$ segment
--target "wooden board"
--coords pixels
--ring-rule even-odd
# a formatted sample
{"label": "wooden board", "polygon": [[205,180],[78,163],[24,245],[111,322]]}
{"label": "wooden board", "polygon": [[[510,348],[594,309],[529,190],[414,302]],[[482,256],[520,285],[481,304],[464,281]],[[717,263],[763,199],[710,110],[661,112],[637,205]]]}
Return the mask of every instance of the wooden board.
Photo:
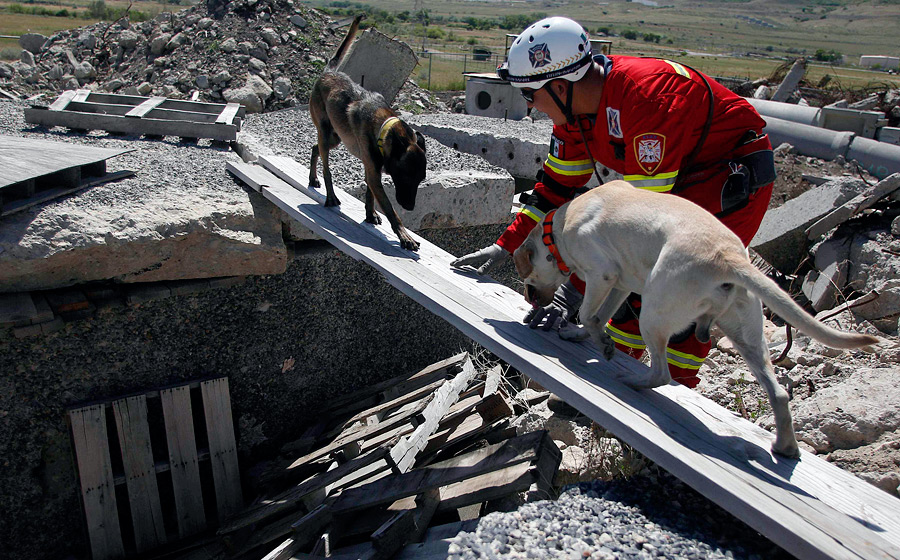
{"label": "wooden board", "polygon": [[477,373],[470,358],[463,364],[463,371],[457,374],[452,381],[446,382],[434,393],[434,397],[423,412],[425,421],[417,427],[413,433],[401,439],[400,443],[393,448],[390,454],[399,472],[406,472],[411,469],[419,452],[427,445],[429,437],[436,431],[442,419],[457,400],[459,395],[474,378]]}
{"label": "wooden board", "polygon": [[25,122],[49,127],[60,126],[72,129],[91,130],[104,130],[116,133],[134,135],[176,136],[190,138],[206,138],[222,141],[235,141],[238,130],[236,126],[212,122],[208,123],[142,118],[136,119],[118,115],[108,115],[82,112],[54,111],[38,108],[25,109]]}
{"label": "wooden board", "polygon": [[653,390],[635,391],[621,383],[622,377],[646,375],[647,367],[621,353],[606,362],[594,344],[561,341],[556,334],[525,328],[520,321],[529,308],[521,295],[482,276],[450,268],[449,263],[455,257],[413,234],[421,245],[417,253],[403,250],[388,225],[365,224],[363,204],[344,192],[340,208],[325,208],[320,203],[324,194],[306,188],[309,172],[299,163],[280,157],[260,159],[292,187],[274,186],[262,188],[262,194],[294,218],[344,252],[375,267],[387,281],[511,365],[556,394],[688,484],[799,558],[900,558],[900,501],[847,472],[805,452],[800,460],[787,460],[770,454],[772,434],[744,420],[689,389],[675,384]]}
{"label": "wooden board", "polygon": [[555,446],[546,431],[536,431],[496,444],[488,446],[466,454],[401,474],[392,475],[370,484],[343,491],[332,506],[332,510],[335,515],[358,511],[381,504],[388,504],[405,497],[417,495],[430,489],[447,485],[525,462],[537,462],[545,447]]}
{"label": "wooden board", "polygon": [[189,386],[180,386],[160,391],[165,421],[170,466],[175,497],[175,503],[178,527],[180,537],[185,537],[201,531],[206,528],[206,521],[201,488],[197,450],[194,430]]}
{"label": "wooden board", "polygon": [[113,407],[125,471],[125,475],[137,551],[143,552],[166,543],[166,535],[158,488],[147,417],[147,404],[145,394],[113,401]]}
{"label": "wooden board", "polygon": [[228,378],[221,378],[201,382],[201,389],[209,443],[209,450],[216,496],[216,502],[219,520],[223,520],[243,507],[243,500],[229,391]]}
{"label": "wooden board", "polygon": [[125,554],[121,536],[108,442],[105,409],[104,405],[95,405],[68,411],[73,437],[89,538],[91,546],[93,560],[102,560],[123,558]]}
{"label": "wooden board", "polygon": [[133,151],[133,149],[113,149],[28,138],[0,135],[0,188],[17,183],[71,168],[94,164],[119,155]]}

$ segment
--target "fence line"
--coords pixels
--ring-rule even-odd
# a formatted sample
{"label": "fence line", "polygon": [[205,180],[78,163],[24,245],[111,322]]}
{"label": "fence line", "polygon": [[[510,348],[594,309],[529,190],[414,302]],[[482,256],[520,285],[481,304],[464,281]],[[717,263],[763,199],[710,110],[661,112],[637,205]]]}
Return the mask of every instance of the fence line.
{"label": "fence line", "polygon": [[454,75],[457,79],[462,80],[462,74],[468,72],[494,72],[498,65],[503,62],[504,57],[493,53],[489,55],[476,54],[468,52],[462,53],[454,53],[427,51],[416,53],[420,60],[417,75],[419,85],[431,90],[434,76],[441,78],[443,82],[434,81],[436,86],[440,83],[444,85],[453,81],[449,78]]}

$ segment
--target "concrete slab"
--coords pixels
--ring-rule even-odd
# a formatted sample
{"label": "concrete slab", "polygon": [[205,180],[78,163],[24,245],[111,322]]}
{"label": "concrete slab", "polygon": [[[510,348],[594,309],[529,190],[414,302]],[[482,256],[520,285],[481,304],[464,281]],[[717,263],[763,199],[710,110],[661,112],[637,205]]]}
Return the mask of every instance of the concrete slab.
{"label": "concrete slab", "polygon": [[274,274],[284,272],[287,260],[279,215],[262,197],[249,193],[228,175],[224,167],[225,157],[238,157],[226,148],[214,146],[208,141],[188,145],[173,137],[155,140],[111,136],[98,132],[87,134],[53,132],[25,125],[23,118],[24,103],[0,103],[0,133],[35,139],[45,139],[104,148],[133,150],[108,161],[108,171],[133,170],[135,175],[117,182],[96,186],[0,219],[0,293],[53,289],[103,280],[131,283],[251,274]]}
{"label": "concrete slab", "polygon": [[841,178],[824,184],[788,201],[784,205],[768,211],[750,245],[755,250],[774,267],[784,273],[792,273],[804,257],[807,246],[805,230],[819,219],[867,189],[867,185],[862,180],[851,178]]}
{"label": "concrete slab", "polygon": [[817,238],[874,205],[877,201],[900,189],[900,172],[885,178],[872,188],[867,189],[864,193],[855,197],[817,221],[806,230],[807,237],[812,240]]}
{"label": "concrete slab", "polygon": [[390,105],[418,62],[418,58],[406,43],[392,39],[373,28],[369,28],[360,34],[336,69],[347,74],[355,81],[367,89],[381,94]]}
{"label": "concrete slab", "polygon": [[848,273],[850,248],[848,239],[841,238],[822,242],[814,248],[814,265],[816,270],[810,272],[803,284],[803,292],[809,298],[814,309],[820,311],[833,308],[838,302],[839,293],[845,288]]}
{"label": "concrete slab", "polygon": [[789,98],[797,88],[805,73],[806,69],[806,59],[798,59],[794,63],[784,79],[772,95],[771,100],[783,102]]}

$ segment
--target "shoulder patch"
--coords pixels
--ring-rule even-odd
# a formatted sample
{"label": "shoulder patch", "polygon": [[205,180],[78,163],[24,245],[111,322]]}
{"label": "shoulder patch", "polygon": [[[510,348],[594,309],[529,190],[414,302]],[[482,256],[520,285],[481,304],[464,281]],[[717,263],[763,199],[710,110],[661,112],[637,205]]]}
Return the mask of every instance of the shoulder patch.
{"label": "shoulder patch", "polygon": [[550,153],[553,157],[560,158],[560,155],[563,151],[564,141],[558,139],[555,135],[551,135],[551,140]]}
{"label": "shoulder patch", "polygon": [[623,138],[620,117],[620,110],[607,107],[606,110],[609,136],[617,138]]}
{"label": "shoulder patch", "polygon": [[640,168],[648,175],[653,175],[659,167],[664,159],[666,136],[656,133],[646,133],[635,137],[633,141],[634,149],[636,160]]}

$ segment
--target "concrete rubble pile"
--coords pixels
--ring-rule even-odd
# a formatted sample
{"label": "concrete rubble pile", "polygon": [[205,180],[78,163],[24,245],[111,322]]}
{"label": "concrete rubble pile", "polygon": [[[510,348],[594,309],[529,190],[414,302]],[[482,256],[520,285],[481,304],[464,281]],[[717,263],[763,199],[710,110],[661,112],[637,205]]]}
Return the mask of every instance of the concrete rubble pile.
{"label": "concrete rubble pile", "polygon": [[[346,31],[320,12],[295,5],[289,0],[236,0],[209,8],[204,3],[176,13],[164,12],[150,20],[131,23],[128,18],[58,32],[49,37],[36,33],[25,34],[20,38],[21,60],[12,63],[0,62],[0,97],[17,98],[81,88],[128,95],[161,96],[177,99],[194,98],[201,101],[243,103],[249,112],[268,111],[307,103],[309,89]],[[427,94],[408,81],[398,102],[412,112],[442,110]]]}

